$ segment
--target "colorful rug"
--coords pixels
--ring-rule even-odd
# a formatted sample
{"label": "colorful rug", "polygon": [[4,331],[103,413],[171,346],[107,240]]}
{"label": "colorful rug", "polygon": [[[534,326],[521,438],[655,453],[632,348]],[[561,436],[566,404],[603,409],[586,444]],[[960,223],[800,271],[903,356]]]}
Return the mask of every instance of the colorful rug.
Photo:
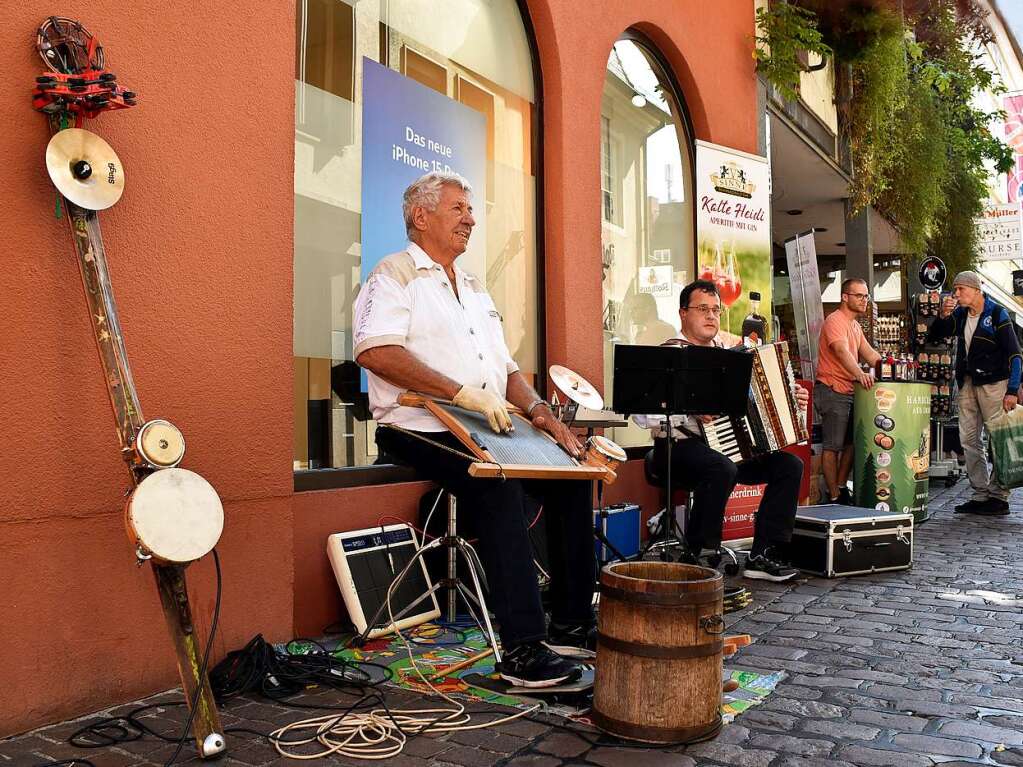
{"label": "colorful rug", "polygon": [[[517,708],[529,708],[541,703],[545,711],[574,719],[584,718],[590,703],[589,695],[579,693],[550,696],[508,695],[479,684],[473,680],[495,677],[492,654],[432,683],[440,692],[472,702],[492,703]],[[443,669],[477,655],[488,648],[482,634],[475,626],[449,626],[429,623],[405,633],[416,664],[423,675],[428,678]],[[368,661],[389,668],[393,676],[391,683],[401,688],[427,693],[432,692],[414,669],[404,642],[394,635],[367,642],[363,647],[355,649],[339,646],[333,651],[336,656],[353,661]],[[769,674],[749,671],[730,671],[726,666],[723,677],[737,680],[739,688],[723,695],[722,718],[726,724],[738,715],[763,701],[786,675],[783,671]]]}

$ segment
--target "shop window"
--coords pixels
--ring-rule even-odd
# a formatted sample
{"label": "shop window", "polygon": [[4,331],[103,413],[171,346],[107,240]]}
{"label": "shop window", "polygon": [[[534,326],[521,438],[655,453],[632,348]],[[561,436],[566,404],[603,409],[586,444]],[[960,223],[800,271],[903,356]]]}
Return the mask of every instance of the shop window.
{"label": "shop window", "polygon": [[362,91],[363,58],[388,67],[417,83],[485,115],[487,181],[475,190],[476,209],[486,216],[486,226],[476,228],[485,243],[485,266],[479,270],[502,316],[509,348],[526,376],[535,379],[539,363],[538,233],[536,206],[536,99],[533,54],[518,2],[512,0],[296,0],[295,247],[294,260],[294,466],[296,470],[367,466],[377,461],[374,428],[352,353],[352,313],[361,278],[362,106],[372,95]]}
{"label": "shop window", "polygon": [[[692,141],[679,92],[653,49],[638,37],[630,34],[616,42],[609,54],[601,107],[601,197],[605,390],[609,401],[612,390],[613,346],[618,343],[656,345],[676,335],[679,329],[678,300],[681,289],[694,275],[694,214],[692,194]],[[650,441],[648,432],[633,425],[613,430],[612,439],[624,446],[644,445]]]}

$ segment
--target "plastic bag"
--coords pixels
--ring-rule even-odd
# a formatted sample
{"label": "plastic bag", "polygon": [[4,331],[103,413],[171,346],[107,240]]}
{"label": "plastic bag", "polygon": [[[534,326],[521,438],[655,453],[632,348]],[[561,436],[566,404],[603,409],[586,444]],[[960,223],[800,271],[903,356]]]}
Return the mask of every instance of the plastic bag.
{"label": "plastic bag", "polygon": [[1018,406],[1011,411],[1004,412],[989,419],[986,423],[994,458],[994,462],[1000,484],[1007,488],[1023,487],[1023,407]]}

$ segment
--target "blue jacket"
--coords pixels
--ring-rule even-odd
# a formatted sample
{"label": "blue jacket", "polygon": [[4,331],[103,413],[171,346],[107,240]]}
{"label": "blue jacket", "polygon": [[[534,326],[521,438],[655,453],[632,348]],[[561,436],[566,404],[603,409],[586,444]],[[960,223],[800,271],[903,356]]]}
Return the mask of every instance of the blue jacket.
{"label": "blue jacket", "polygon": [[985,295],[983,310],[978,317],[978,323],[971,342],[969,353],[965,350],[964,330],[967,316],[967,309],[960,305],[945,319],[938,318],[931,325],[928,332],[928,342],[952,336],[957,337],[956,378],[959,387],[963,386],[965,376],[969,375],[973,383],[982,385],[1007,380],[1006,388],[1007,394],[1016,394],[1020,386],[1023,363],[1017,338],[1012,326],[1012,321],[1006,309]]}

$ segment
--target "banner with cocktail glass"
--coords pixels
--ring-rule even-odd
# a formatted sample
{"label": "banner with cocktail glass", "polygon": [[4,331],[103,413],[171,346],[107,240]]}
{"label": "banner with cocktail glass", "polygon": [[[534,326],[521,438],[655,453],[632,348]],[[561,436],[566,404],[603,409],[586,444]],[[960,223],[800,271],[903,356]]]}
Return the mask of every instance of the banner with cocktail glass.
{"label": "banner with cocktail glass", "polygon": [[856,506],[913,514],[915,524],[928,518],[929,463],[930,459],[930,385],[926,383],[878,382],[870,391],[857,385],[854,397],[853,413],[854,425],[854,498]]}
{"label": "banner with cocktail glass", "polygon": [[766,158],[702,141],[696,141],[696,186],[697,277],[715,282],[720,293],[723,309],[721,331],[738,339],[744,319],[751,312],[750,293],[760,293],[758,314],[771,318],[772,268],[769,183],[769,166]]}

